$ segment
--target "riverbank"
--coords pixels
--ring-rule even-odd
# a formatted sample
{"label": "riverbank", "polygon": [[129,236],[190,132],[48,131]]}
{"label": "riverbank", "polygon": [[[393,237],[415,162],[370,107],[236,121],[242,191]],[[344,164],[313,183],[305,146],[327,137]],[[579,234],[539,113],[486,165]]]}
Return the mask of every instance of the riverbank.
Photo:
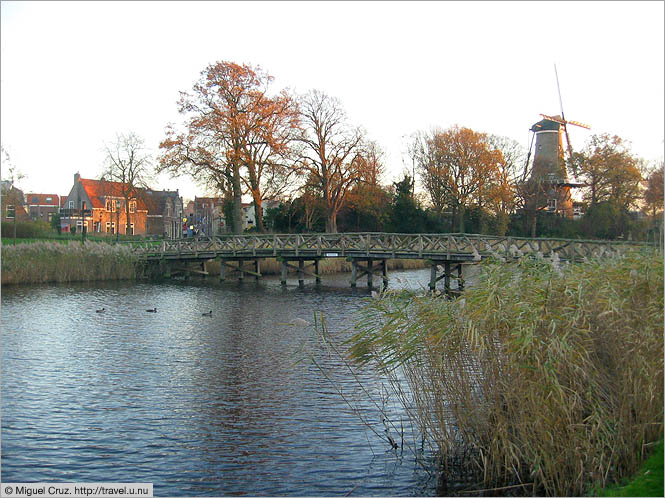
{"label": "riverbank", "polygon": [[50,242],[35,242],[30,244],[2,245],[1,280],[2,285],[13,284],[29,284],[54,282],[63,283],[80,281],[136,279],[138,275],[138,259],[129,246],[120,244],[116,245],[99,242],[73,243]]}
{"label": "riverbank", "polygon": [[664,466],[664,447],[663,438],[657,445],[656,445],[648,459],[645,461],[636,474],[629,482],[607,487],[592,495],[594,496],[613,497],[629,496],[642,497],[660,497],[665,496],[663,464]]}
{"label": "riverbank", "polygon": [[[144,276],[138,259],[127,244],[115,244],[87,241],[84,245],[77,241],[37,241],[29,243],[2,245],[2,285],[14,284],[59,283],[82,281],[135,279]],[[320,274],[351,272],[351,263],[343,259],[322,259],[319,268]],[[388,261],[388,270],[414,269],[423,268],[427,265],[421,260],[396,259]],[[274,258],[268,258],[261,261],[261,275],[279,275],[281,271],[281,263]],[[206,270],[212,277],[220,274],[221,262],[212,260],[206,263]]]}

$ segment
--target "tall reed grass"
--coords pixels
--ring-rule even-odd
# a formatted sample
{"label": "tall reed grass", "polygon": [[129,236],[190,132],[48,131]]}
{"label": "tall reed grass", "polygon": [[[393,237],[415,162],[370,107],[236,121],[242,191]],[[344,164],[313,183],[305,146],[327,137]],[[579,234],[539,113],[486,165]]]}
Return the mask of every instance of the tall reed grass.
{"label": "tall reed grass", "polygon": [[137,258],[128,245],[114,245],[106,243],[87,242],[83,244],[76,242],[66,244],[59,242],[35,242],[30,244],[10,245],[3,245],[1,256],[2,284],[17,284],[83,281],[119,279],[132,279],[137,277]]}
{"label": "tall reed grass", "polygon": [[650,443],[663,435],[663,259],[659,255],[634,252],[618,257],[562,266],[558,261],[524,259],[514,265],[485,262],[477,284],[456,301],[404,293],[388,293],[373,301],[362,313],[357,332],[349,344],[351,358],[362,365],[373,364],[390,379],[393,390],[426,440],[430,441],[441,458],[440,483],[457,480],[451,462],[462,462],[464,469],[473,471],[474,489],[493,489],[500,494],[512,493],[557,496],[577,496],[634,472]]}

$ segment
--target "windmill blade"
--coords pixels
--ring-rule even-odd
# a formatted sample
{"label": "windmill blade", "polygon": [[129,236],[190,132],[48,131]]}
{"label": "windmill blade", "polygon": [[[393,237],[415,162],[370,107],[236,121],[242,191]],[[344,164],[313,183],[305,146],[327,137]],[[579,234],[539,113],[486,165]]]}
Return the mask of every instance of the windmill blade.
{"label": "windmill blade", "polygon": [[581,123],[577,121],[567,121],[567,124],[571,124],[577,126],[587,129],[588,129],[592,128],[588,125]]}
{"label": "windmill blade", "polygon": [[564,122],[563,127],[564,133],[566,138],[567,146],[569,156],[569,160],[575,179],[577,179],[577,170],[573,157],[572,147],[570,142],[569,135],[568,133],[566,124]]}
{"label": "windmill blade", "polygon": [[559,82],[557,69],[554,63],[554,68],[560,105],[561,115],[563,128],[566,139],[570,163],[573,170],[573,174],[576,179],[577,173],[576,168],[574,164],[573,158],[572,149],[567,128],[567,123],[564,112],[563,108]]}

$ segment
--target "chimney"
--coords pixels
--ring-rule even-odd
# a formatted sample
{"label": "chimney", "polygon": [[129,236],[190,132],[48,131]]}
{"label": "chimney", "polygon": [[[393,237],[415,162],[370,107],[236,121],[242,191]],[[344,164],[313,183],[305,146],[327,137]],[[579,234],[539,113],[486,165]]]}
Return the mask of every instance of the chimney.
{"label": "chimney", "polygon": [[78,171],[76,174],[75,172],[74,179],[74,183],[76,183],[80,181],[80,175]]}

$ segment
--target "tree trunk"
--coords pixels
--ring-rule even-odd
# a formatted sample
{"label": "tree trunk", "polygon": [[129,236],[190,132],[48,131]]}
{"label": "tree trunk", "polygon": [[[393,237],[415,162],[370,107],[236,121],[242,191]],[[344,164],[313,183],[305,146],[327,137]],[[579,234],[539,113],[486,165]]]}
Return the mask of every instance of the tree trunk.
{"label": "tree trunk", "polygon": [[464,222],[465,206],[462,204],[460,204],[459,209],[459,233],[464,233]]}
{"label": "tree trunk", "polygon": [[233,166],[232,186],[233,192],[233,214],[234,234],[243,234],[242,205],[242,192],[240,179],[239,166],[235,164]]}
{"label": "tree trunk", "polygon": [[263,214],[262,199],[258,198],[258,201],[255,197],[254,202],[255,206],[254,207],[256,222],[256,227],[258,232],[263,233],[265,232],[265,229],[263,221]]}
{"label": "tree trunk", "polygon": [[[126,235],[129,235],[130,229],[130,217],[129,200],[125,199],[126,222]],[[147,231],[147,225],[146,227],[146,233]]]}
{"label": "tree trunk", "polygon": [[336,212],[329,212],[327,216],[326,217],[326,225],[325,227],[326,233],[337,233],[337,229]]}

